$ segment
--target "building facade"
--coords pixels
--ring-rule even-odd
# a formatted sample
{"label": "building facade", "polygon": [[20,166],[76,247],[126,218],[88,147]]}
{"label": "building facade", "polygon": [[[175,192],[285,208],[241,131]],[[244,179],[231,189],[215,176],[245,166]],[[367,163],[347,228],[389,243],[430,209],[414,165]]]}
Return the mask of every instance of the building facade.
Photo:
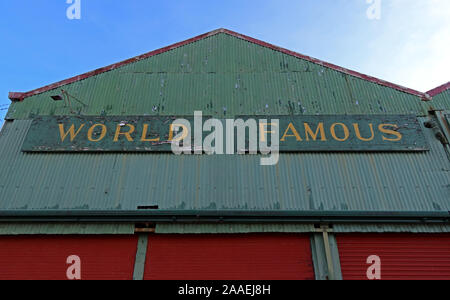
{"label": "building facade", "polygon": [[[10,93],[11,104],[0,138],[0,279],[236,279],[241,280],[286,279],[450,279],[450,83],[423,93],[355,72],[224,29],[220,29],[192,39],[26,93]],[[180,117],[189,118],[199,111],[205,116],[221,120],[249,117],[286,120],[280,132],[280,141],[291,144],[281,147],[278,162],[270,167],[260,165],[261,155],[176,155],[167,150],[167,136],[149,128],[142,133],[146,121],[165,123]],[[129,142],[148,142],[148,147]]]}

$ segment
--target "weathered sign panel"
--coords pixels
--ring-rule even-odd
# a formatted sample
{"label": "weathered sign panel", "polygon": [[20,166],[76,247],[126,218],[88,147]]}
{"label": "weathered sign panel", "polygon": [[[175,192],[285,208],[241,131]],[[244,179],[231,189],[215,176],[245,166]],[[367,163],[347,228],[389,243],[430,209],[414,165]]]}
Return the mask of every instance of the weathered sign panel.
{"label": "weathered sign panel", "polygon": [[[399,116],[391,115],[331,115],[329,116],[240,116],[233,120],[217,120],[223,125],[215,128],[225,140],[229,129],[233,133],[235,141],[245,135],[245,145],[249,144],[249,137],[256,135],[258,142],[265,141],[271,143],[272,133],[278,132],[280,152],[368,152],[391,151],[428,151],[428,146],[424,134],[416,116],[403,115]],[[34,119],[22,147],[24,152],[170,152],[172,142],[190,139],[192,148],[202,147],[194,137],[199,133],[202,141],[212,132],[204,130],[204,126],[210,118],[203,116],[200,120],[194,117],[142,116],[75,117],[71,116],[54,117],[50,116],[41,116]],[[185,119],[189,126],[177,126],[173,122],[178,119]],[[238,130],[239,124],[246,124],[244,130]],[[240,119],[245,122],[235,122]]]}

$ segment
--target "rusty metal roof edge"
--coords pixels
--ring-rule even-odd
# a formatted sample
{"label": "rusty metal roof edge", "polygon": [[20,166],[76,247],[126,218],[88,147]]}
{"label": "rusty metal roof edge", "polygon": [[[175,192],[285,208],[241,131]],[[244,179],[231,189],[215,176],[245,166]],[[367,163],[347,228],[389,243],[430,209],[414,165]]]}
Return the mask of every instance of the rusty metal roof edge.
{"label": "rusty metal roof edge", "polygon": [[437,87],[427,92],[427,94],[433,97],[442,93],[450,89],[450,81],[446,83]]}
{"label": "rusty metal roof edge", "polygon": [[93,76],[119,68],[125,65],[133,63],[174,49],[180,47],[187,45],[220,33],[224,33],[267,48],[311,62],[364,80],[384,86],[419,97],[424,101],[428,101],[432,100],[429,94],[425,93],[383,80],[348,69],[308,56],[250,37],[224,28],[221,28],[174,44],[132,58],[98,69],[61,81],[27,92],[9,92],[9,99],[12,101],[22,101],[26,98],[46,92],[60,87],[69,84],[86,79]]}

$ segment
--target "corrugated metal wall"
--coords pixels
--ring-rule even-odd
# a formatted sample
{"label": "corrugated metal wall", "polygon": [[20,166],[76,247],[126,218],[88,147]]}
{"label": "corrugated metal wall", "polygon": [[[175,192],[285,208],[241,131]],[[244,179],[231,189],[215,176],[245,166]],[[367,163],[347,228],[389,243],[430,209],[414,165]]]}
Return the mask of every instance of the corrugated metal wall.
{"label": "corrugated metal wall", "polygon": [[73,263],[67,263],[69,256],[78,256],[80,260],[81,279],[88,280],[132,280],[136,252],[137,240],[136,236],[61,236],[41,236],[35,235],[31,236],[10,237],[0,236],[0,280],[68,280],[67,271]]}
{"label": "corrugated metal wall", "polygon": [[433,101],[430,104],[434,109],[439,110],[446,110],[450,111],[450,90],[447,90],[433,97]]}
{"label": "corrugated metal wall", "polygon": [[[288,115],[411,114],[427,117],[429,107],[450,110],[449,91],[435,97],[432,102],[423,102],[419,97],[370,82],[221,33],[159,55],[62,87],[86,104],[86,108],[73,100],[71,108],[49,98],[60,90],[43,93],[12,104],[7,116],[9,120],[0,134],[0,210],[134,210],[139,206],[156,206],[164,210],[230,210],[377,211],[449,212],[450,208],[450,163],[442,146],[431,130],[423,128],[432,151],[422,153],[318,153],[282,154],[278,166],[261,168],[258,156],[177,156],[165,154],[24,154],[19,149],[35,115],[70,115],[72,110],[81,115],[192,115],[195,110],[202,110],[204,114],[222,118],[232,118],[237,115]],[[208,233],[296,232],[300,235],[188,236],[151,235],[149,239],[145,277],[149,279],[275,279],[314,279],[309,238],[301,233],[315,231],[312,225],[198,225],[174,224],[156,226],[157,233],[203,234]],[[0,237],[0,278],[64,278],[67,266],[61,262],[65,256],[80,253],[88,260],[84,278],[131,278],[136,251],[137,236],[125,238],[107,236],[100,243],[97,237]],[[344,278],[359,278],[365,274],[363,257],[374,251],[387,255],[387,278],[422,270],[421,276],[431,278],[450,277],[447,266],[449,249],[448,235],[427,244],[418,237],[385,236],[374,242],[355,241],[354,236],[339,235]],[[123,234],[134,230],[131,225],[86,227],[79,225],[51,225],[8,224],[0,226],[0,234],[43,234],[100,233]],[[448,226],[383,226],[335,225],[336,232],[373,231],[441,232],[448,231]],[[406,257],[416,261],[415,269],[406,267]],[[429,261],[440,264],[437,269],[429,269]],[[407,256],[411,246],[417,246],[418,250]],[[400,268],[395,262],[405,263]]]}
{"label": "corrugated metal wall", "polygon": [[27,154],[20,152],[21,145],[31,121],[17,120],[6,124],[0,138],[0,209],[78,209],[135,210],[138,206],[157,205],[164,210],[215,210],[226,209],[255,210],[356,211],[439,211],[448,212],[450,208],[450,185],[449,180],[450,164],[440,143],[428,129],[424,129],[428,140],[432,147],[431,151],[424,153],[358,154],[353,153],[341,154],[282,154],[278,165],[271,167],[259,166],[260,156],[176,156],[169,154]]}
{"label": "corrugated metal wall", "polygon": [[387,224],[335,224],[333,227],[333,232],[338,233],[450,233],[450,225],[448,224]]}
{"label": "corrugated metal wall", "polygon": [[378,256],[381,260],[381,279],[388,280],[448,280],[450,277],[450,234],[444,234],[346,234],[342,234],[337,236],[341,267],[344,280],[368,280],[367,272],[372,263],[367,263],[369,256]]}
{"label": "corrugated metal wall", "polygon": [[24,235],[133,235],[135,231],[135,224],[97,224],[75,223],[66,223],[68,224],[56,223],[0,223],[0,236],[9,235],[17,235],[15,236]]}
{"label": "corrugated metal wall", "polygon": [[314,224],[157,224],[156,229],[156,234],[231,234],[254,233],[308,233],[315,232]]}
{"label": "corrugated metal wall", "polygon": [[[260,156],[176,156],[167,154],[24,154],[19,150],[34,115],[69,115],[71,110],[62,101],[56,102],[49,98],[60,91],[50,91],[12,104],[7,117],[15,122],[7,122],[0,136],[0,209],[79,209],[134,210],[139,206],[158,205],[160,209],[186,210],[190,209],[213,210],[241,209],[327,211],[450,211],[450,164],[441,145],[430,130],[424,129],[432,151],[425,153],[318,153],[282,154],[278,165],[274,167],[260,167]],[[158,115],[191,114],[198,109],[209,115],[224,117],[253,114],[315,115],[326,114],[406,114],[426,115],[429,105],[416,96],[360,79],[223,33],[218,34],[126,66],[63,87],[69,93],[86,103],[87,108],[72,100],[73,109],[84,115]]]}
{"label": "corrugated metal wall", "polygon": [[173,235],[151,235],[149,239],[146,266],[144,278],[148,280],[287,280],[314,279],[310,241],[307,235],[216,235],[207,236]]}

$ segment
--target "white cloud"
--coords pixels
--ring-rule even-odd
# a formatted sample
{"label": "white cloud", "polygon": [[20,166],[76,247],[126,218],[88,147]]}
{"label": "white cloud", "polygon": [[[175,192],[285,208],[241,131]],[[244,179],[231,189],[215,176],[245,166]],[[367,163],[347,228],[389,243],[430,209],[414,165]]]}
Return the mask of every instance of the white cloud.
{"label": "white cloud", "polygon": [[371,50],[374,54],[373,58],[367,67],[379,77],[418,90],[427,91],[440,85],[450,80],[450,1],[446,0],[383,0],[381,23],[382,33],[374,38],[371,44]]}

